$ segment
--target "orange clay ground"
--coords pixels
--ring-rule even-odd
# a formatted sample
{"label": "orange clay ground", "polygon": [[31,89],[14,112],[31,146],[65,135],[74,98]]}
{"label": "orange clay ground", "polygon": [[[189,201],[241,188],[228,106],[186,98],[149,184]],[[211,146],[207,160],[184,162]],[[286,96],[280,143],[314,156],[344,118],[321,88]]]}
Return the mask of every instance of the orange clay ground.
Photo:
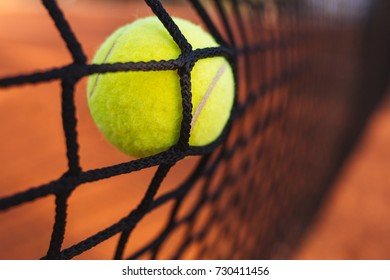
{"label": "orange clay ground", "polygon": [[[369,124],[365,134],[341,173],[336,187],[324,209],[294,257],[300,259],[390,259],[390,144],[390,106],[388,101],[378,111]],[[66,169],[64,138],[61,125],[60,110],[60,89],[58,81],[34,86],[26,86],[0,90],[0,118],[1,126],[0,149],[0,197],[58,178]],[[0,77],[46,69],[71,63],[71,58],[46,12],[39,1],[21,1],[0,2]],[[89,184],[76,190],[70,201],[68,229],[63,246],[67,247],[95,233],[126,215],[140,198],[155,168],[111,179],[109,184],[105,181]],[[53,197],[49,197],[0,214],[0,258],[39,258],[45,254],[52,227],[54,211]],[[151,14],[143,4],[124,4],[114,7],[99,3],[88,9],[82,4],[76,6],[74,1],[64,1],[62,6],[90,61],[97,47],[113,30],[133,19]],[[96,129],[91,120],[86,103],[85,92],[85,78],[76,89],[77,116],[79,121],[79,136],[81,163],[84,169],[92,169],[130,160],[110,146]],[[142,231],[135,231],[133,238],[147,241],[156,231],[161,219],[158,215],[150,215],[145,222]],[[117,242],[117,238],[113,238],[82,255],[82,258],[112,258],[112,245]],[[190,159],[178,164],[175,173],[183,177],[196,160]],[[169,11],[174,15],[195,18],[189,11],[179,7]],[[169,177],[166,184],[179,179]],[[124,193],[132,193],[130,202]],[[159,215],[165,215],[162,210]]]}

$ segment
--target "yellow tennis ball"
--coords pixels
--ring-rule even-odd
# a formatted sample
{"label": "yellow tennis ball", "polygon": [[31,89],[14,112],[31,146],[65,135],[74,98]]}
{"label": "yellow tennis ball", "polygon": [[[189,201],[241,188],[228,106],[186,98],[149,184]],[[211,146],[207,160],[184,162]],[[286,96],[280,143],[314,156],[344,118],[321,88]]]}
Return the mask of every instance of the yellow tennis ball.
{"label": "yellow tennis ball", "polygon": [[[165,70],[163,71],[133,71],[91,75],[88,80],[87,91],[88,103],[91,114],[97,126],[109,141],[126,154],[137,157],[149,156],[166,150],[177,143],[180,132],[182,116],[182,99],[178,70]],[[214,141],[221,133],[229,118],[234,98],[234,80],[232,70],[226,59],[222,57],[215,57],[198,60],[191,73],[191,83],[193,112],[193,118],[189,144],[193,146],[204,146]],[[125,62],[144,62],[177,59],[182,52],[157,17],[147,17],[121,27],[105,40],[97,52],[93,60],[94,64]],[[219,47],[214,39],[199,26],[183,19],[173,18],[175,22],[194,50],[210,47]]]}

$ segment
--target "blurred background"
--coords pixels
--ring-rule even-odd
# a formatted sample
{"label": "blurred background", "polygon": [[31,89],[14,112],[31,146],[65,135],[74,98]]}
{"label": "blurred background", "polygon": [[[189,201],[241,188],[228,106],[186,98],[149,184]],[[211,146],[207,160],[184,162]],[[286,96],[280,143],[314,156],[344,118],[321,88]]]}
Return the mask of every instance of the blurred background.
{"label": "blurred background", "polygon": [[[369,121],[362,137],[344,166],[327,201],[307,233],[293,258],[298,259],[390,259],[390,144],[390,101],[387,97]],[[0,198],[33,186],[56,179],[66,170],[65,146],[60,113],[60,82],[51,82],[37,85],[0,89],[0,122],[2,130],[0,140]],[[71,63],[71,58],[53,23],[40,1],[28,0],[2,1],[0,7],[0,77],[10,76],[58,67]],[[140,172],[111,179],[113,184],[94,182],[92,187],[78,189],[70,201],[68,230],[63,246],[67,247],[101,229],[103,225],[108,225],[127,214],[129,207],[134,207],[144,192],[144,188],[156,169],[150,168]],[[0,213],[0,259],[38,258],[45,255],[52,228],[54,208],[53,198],[49,197]],[[117,28],[140,17],[152,14],[141,1],[92,1],[60,0],[60,4],[90,61],[101,42]],[[86,102],[84,78],[76,89],[76,100],[79,128],[80,158],[85,169],[97,168],[130,160],[107,144],[92,122]],[[161,218],[168,209],[164,209],[156,214],[151,214],[142,223],[143,230],[135,231],[132,237],[136,240],[146,240],[158,232],[165,220]],[[85,253],[81,258],[112,258],[112,250],[108,250],[118,239],[113,238]],[[179,177],[167,178],[165,193],[173,181],[180,181],[197,162],[197,158],[189,158],[177,165],[174,172]],[[189,20],[197,21],[194,11],[177,1],[174,8],[168,6],[172,15],[185,15]],[[122,194],[131,191],[131,202]]]}

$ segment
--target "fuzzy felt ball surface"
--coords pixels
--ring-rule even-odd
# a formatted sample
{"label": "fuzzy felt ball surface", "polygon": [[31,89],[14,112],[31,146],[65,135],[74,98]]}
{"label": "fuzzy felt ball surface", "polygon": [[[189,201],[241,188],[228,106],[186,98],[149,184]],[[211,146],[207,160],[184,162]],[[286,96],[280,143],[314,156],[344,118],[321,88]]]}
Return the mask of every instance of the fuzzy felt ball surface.
{"label": "fuzzy felt ball surface", "polygon": [[[182,117],[182,102],[180,80],[177,70],[160,70],[158,71],[133,71],[98,74],[91,75],[88,80],[87,91],[88,104],[92,116],[97,126],[109,141],[119,149],[130,156],[141,157],[153,155],[166,150],[178,142]],[[224,57],[213,57],[198,60],[191,71],[192,111],[193,118],[189,144],[193,146],[203,146],[211,143],[221,134],[229,118],[234,100],[234,79],[231,67]],[[144,62],[176,59],[181,55],[181,51],[161,22],[157,17],[147,17],[136,21],[120,28],[107,38],[98,50],[93,60],[93,64],[124,62]],[[173,18],[175,22],[194,50],[218,46],[214,39],[199,26],[183,19]]]}

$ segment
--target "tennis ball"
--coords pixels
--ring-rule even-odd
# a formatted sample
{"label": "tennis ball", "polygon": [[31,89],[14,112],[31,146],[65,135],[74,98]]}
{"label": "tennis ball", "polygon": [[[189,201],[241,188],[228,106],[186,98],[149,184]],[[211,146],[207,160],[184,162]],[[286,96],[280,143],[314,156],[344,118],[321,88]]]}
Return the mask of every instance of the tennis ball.
{"label": "tennis ball", "polygon": [[[179,75],[177,70],[165,70],[163,71],[132,71],[90,75],[88,80],[87,91],[88,104],[92,116],[97,126],[111,143],[128,155],[136,157],[143,157],[153,155],[166,150],[178,142],[182,118],[182,99]],[[193,146],[204,146],[214,141],[222,132],[229,118],[234,99],[234,81],[232,69],[224,57],[214,57],[198,60],[191,73],[191,82],[193,114],[189,144]],[[177,59],[181,53],[179,48],[163,25],[157,17],[147,17],[136,21],[120,28],[107,38],[98,50],[93,60],[93,64],[124,62],[144,62]],[[194,49],[198,49],[218,46],[213,37],[196,25],[183,19],[172,18]]]}

